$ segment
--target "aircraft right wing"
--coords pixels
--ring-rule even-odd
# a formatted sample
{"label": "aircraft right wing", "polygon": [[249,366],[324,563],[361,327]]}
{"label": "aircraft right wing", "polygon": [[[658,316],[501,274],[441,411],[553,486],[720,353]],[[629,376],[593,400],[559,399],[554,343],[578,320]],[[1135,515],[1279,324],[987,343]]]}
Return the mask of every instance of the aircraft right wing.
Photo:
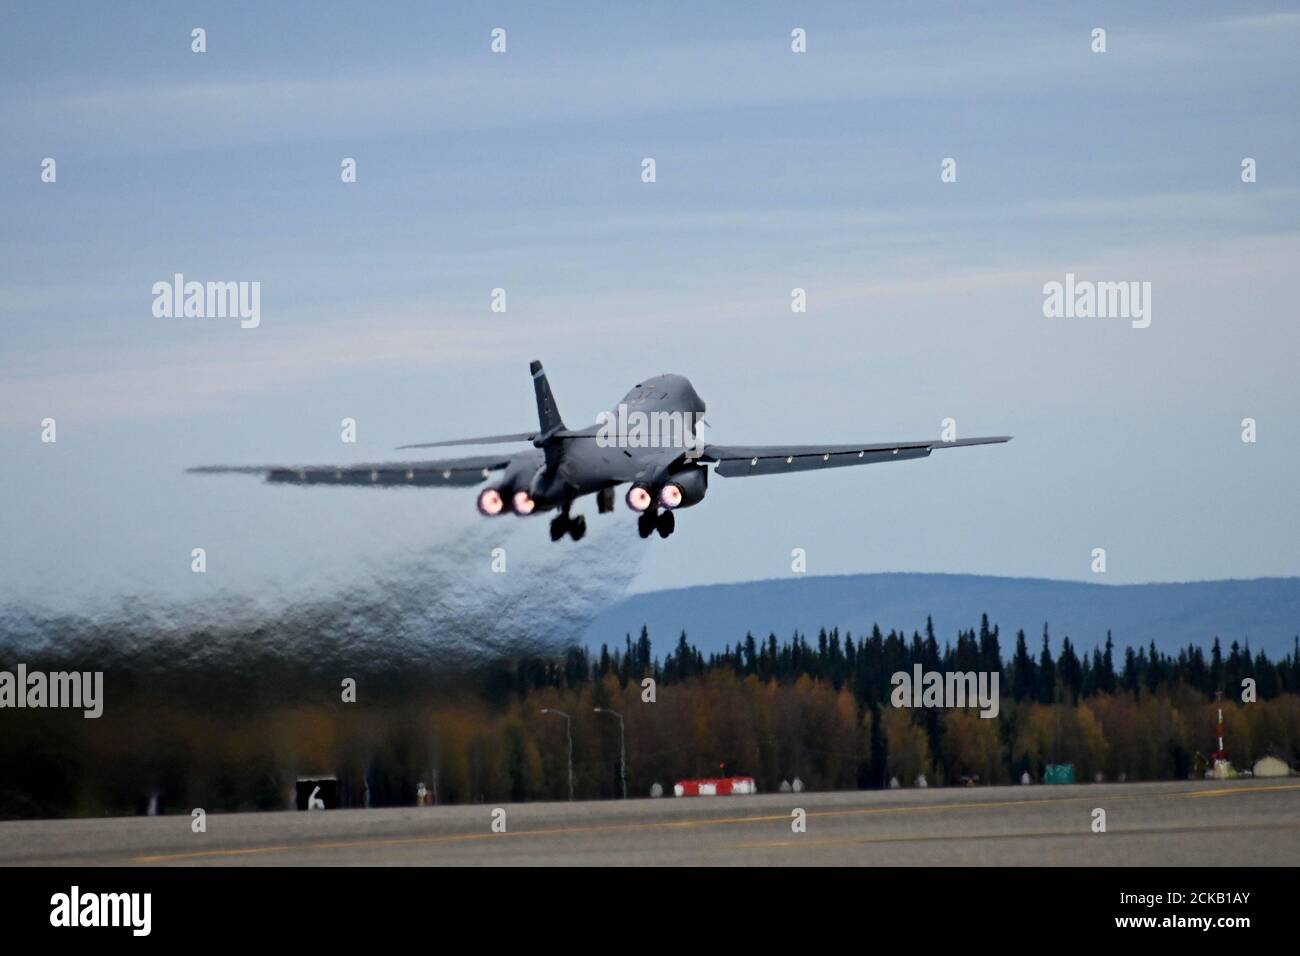
{"label": "aircraft right wing", "polygon": [[1005,442],[1010,440],[1010,436],[995,436],[944,441],[940,440],[895,443],[850,445],[750,446],[723,446],[706,444],[698,460],[718,463],[715,472],[724,477],[766,475],[927,457],[935,449]]}
{"label": "aircraft right wing", "polygon": [[320,465],[304,466],[231,466],[219,465],[194,467],[186,470],[192,473],[233,473],[261,475],[270,483],[347,485],[358,486],[470,486],[485,480],[492,471],[503,469],[510,463],[511,455],[497,455],[426,461],[352,464],[343,466]]}

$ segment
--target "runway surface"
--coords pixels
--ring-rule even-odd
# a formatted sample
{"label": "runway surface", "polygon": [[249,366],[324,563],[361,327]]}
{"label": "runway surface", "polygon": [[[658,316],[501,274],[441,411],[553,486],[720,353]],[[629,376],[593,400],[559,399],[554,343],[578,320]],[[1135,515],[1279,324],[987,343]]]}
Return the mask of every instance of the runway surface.
{"label": "runway surface", "polygon": [[[0,865],[531,865],[672,866],[725,865],[1058,865],[1081,866],[1168,865],[1300,865],[1300,780],[1256,780],[845,792],[569,803],[504,804],[506,833],[492,832],[494,805],[207,815],[207,833],[192,833],[190,815],[0,823]],[[792,832],[793,809],[806,812],[806,833]],[[1106,833],[1092,832],[1095,807],[1106,811]]]}

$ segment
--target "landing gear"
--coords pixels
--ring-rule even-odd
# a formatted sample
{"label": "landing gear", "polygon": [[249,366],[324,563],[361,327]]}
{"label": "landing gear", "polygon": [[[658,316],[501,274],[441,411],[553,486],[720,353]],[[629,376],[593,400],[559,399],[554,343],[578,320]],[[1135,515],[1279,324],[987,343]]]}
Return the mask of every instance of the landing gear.
{"label": "landing gear", "polygon": [[657,531],[661,538],[666,538],[673,533],[675,526],[675,514],[670,510],[656,511],[647,511],[640,514],[637,523],[638,532],[641,538],[647,538]]}
{"label": "landing gear", "polygon": [[553,519],[550,524],[550,537],[553,542],[558,541],[567,534],[576,542],[582,539],[587,532],[585,516],[581,515],[572,518],[569,513],[569,506],[566,504],[562,512]]}
{"label": "landing gear", "polygon": [[602,514],[612,512],[615,507],[615,488],[610,487],[600,490],[596,495],[598,513]]}

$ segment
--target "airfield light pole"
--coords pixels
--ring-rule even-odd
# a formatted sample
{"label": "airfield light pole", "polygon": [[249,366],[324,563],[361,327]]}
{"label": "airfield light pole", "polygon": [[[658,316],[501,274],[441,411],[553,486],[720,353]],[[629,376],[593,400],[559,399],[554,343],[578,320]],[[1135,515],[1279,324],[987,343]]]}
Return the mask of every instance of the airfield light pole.
{"label": "airfield light pole", "polygon": [[571,725],[571,718],[568,714],[555,709],[543,708],[541,714],[548,714],[552,713],[564,718],[566,722],[566,732],[568,740],[568,778],[569,800],[573,802],[574,794],[573,755]]}
{"label": "airfield light pole", "polygon": [[608,708],[596,707],[593,712],[609,714],[617,717],[620,725],[620,778],[622,799],[627,800],[626,763],[625,728],[623,714]]}
{"label": "airfield light pole", "polygon": [[1216,691],[1216,703],[1218,704],[1217,715],[1218,719],[1217,726],[1217,738],[1218,748],[1213,755],[1213,759],[1216,764],[1221,761],[1227,761],[1227,754],[1224,748],[1224,727],[1222,705],[1223,691]]}

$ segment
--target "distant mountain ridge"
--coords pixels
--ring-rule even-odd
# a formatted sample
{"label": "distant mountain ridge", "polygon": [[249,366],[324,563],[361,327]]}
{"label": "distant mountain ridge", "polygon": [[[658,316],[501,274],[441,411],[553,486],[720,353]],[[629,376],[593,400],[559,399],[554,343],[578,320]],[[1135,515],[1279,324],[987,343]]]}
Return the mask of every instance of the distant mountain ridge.
{"label": "distant mountain ridge", "polygon": [[784,640],[798,630],[813,639],[822,626],[864,635],[877,623],[882,630],[923,631],[927,615],[933,617],[939,643],[955,642],[957,630],[977,627],[983,612],[1000,628],[1003,657],[1009,656],[1017,629],[1024,629],[1035,654],[1046,622],[1055,652],[1065,635],[1082,650],[1104,643],[1109,628],[1118,647],[1154,645],[1170,654],[1192,642],[1207,648],[1217,635],[1226,649],[1235,639],[1276,659],[1290,651],[1300,628],[1300,578],[1233,579],[1201,582],[1112,585],[1068,581],[956,574],[884,573],[834,576],[802,576],[729,584],[716,584],[633,594],[598,614],[584,632],[581,643],[591,648],[622,646],[625,634],[635,637],[646,624],[657,655],[664,655],[683,630],[704,654],[738,642],[750,631],[759,639],[772,632]]}

